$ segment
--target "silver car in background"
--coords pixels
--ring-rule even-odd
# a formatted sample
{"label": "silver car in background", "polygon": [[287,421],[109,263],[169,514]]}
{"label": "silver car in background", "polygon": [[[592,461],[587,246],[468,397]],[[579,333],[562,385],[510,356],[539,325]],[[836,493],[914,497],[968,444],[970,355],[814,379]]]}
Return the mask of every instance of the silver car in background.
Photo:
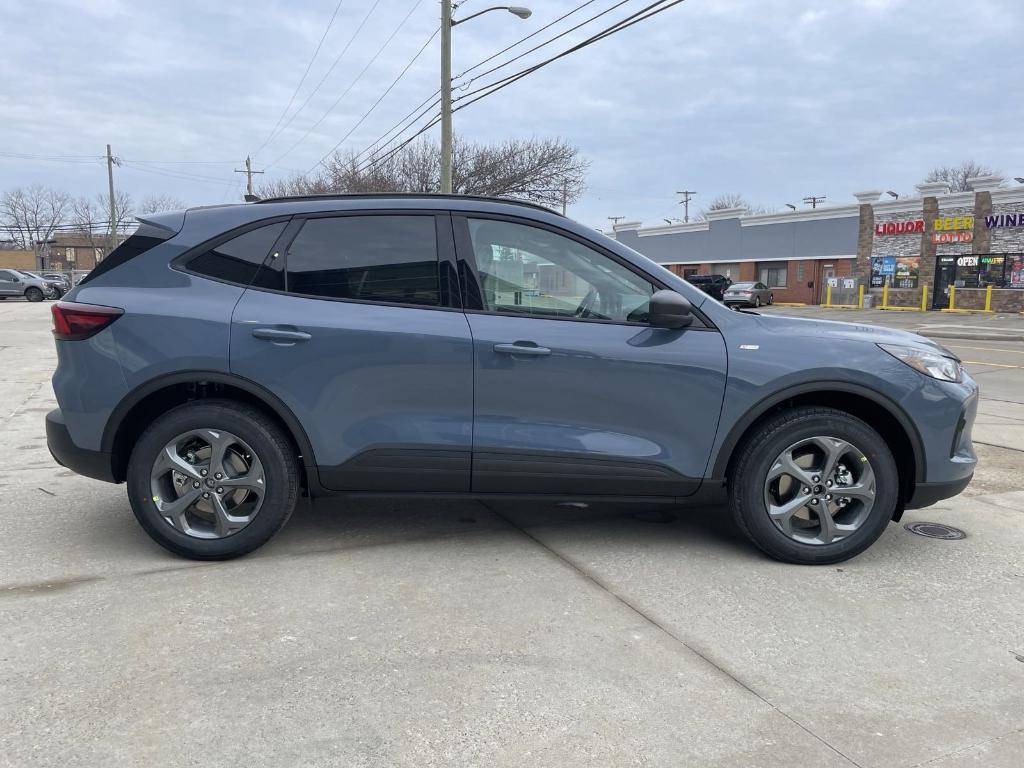
{"label": "silver car in background", "polygon": [[771,305],[775,300],[771,289],[761,282],[735,282],[724,292],[723,301],[727,306],[749,306],[758,307],[762,305]]}
{"label": "silver car in background", "polygon": [[24,297],[29,301],[37,302],[47,298],[55,298],[57,294],[56,290],[50,282],[30,273],[14,269],[0,269],[0,301],[9,297]]}

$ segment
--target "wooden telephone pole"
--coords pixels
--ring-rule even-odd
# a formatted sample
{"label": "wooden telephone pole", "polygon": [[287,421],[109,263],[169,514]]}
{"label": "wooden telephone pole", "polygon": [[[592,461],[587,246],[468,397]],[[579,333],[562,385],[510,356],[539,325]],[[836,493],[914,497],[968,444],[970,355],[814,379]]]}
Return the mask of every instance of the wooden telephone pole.
{"label": "wooden telephone pole", "polygon": [[263,174],[265,171],[253,171],[251,165],[251,158],[247,155],[245,162],[245,169],[235,169],[235,173],[245,173],[247,178],[247,191],[245,197],[246,202],[255,202],[257,198],[254,193],[253,186],[253,182],[252,178],[254,174]]}

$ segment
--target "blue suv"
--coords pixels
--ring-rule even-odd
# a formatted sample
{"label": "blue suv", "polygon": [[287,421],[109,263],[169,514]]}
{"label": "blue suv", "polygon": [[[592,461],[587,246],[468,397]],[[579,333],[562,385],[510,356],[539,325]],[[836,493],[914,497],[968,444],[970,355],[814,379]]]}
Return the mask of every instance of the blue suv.
{"label": "blue suv", "polygon": [[926,506],[966,488],[977,462],[970,443],[978,389],[952,353],[917,335],[879,328],[732,311],[688,283],[614,240],[538,206],[520,202],[457,196],[374,195],[288,198],[154,215],[52,309],[59,363],[52,381],[60,408],[46,416],[48,444],[57,462],[85,476],[125,485],[139,524],[162,546],[187,558],[220,559],[242,555],[262,545],[287,522],[299,495],[414,495],[571,501],[624,500],[681,504],[727,504],[741,529],[771,557],[794,563],[833,563],[865,550],[904,509]]}

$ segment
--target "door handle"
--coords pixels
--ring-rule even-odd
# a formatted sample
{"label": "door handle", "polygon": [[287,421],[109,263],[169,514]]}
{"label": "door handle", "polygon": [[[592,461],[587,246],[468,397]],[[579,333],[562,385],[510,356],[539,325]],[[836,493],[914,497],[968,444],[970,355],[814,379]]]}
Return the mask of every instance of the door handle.
{"label": "door handle", "polygon": [[291,343],[311,340],[312,335],[306,332],[295,330],[287,330],[271,328],[256,328],[252,330],[252,336],[259,339],[277,342]]}
{"label": "door handle", "polygon": [[532,342],[517,341],[513,343],[503,343],[495,344],[493,348],[494,352],[498,353],[523,356],[547,356],[551,354],[551,349],[539,346]]}

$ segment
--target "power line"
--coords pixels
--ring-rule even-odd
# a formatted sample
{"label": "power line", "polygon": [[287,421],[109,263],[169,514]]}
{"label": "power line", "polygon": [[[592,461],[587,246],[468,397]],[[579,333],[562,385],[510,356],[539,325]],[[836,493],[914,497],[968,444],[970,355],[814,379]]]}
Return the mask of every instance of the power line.
{"label": "power line", "polygon": [[266,167],[273,167],[302,143],[312,132],[338,105],[359,81],[366,72],[383,52],[409,19],[423,0],[415,0],[407,13],[369,61],[344,91],[314,124],[310,126],[300,139],[295,142],[288,150],[274,160]]}
{"label": "power line", "polygon": [[[619,2],[572,27],[520,54],[475,76],[461,87],[467,87],[475,81],[492,73],[524,57],[577,30],[604,15],[620,7],[631,0],[620,0]],[[467,70],[464,74],[471,70]]]}
{"label": "power line", "polygon": [[357,169],[358,172],[363,173],[378,164],[384,162],[439,122],[441,117],[439,112],[433,116],[431,120],[418,131],[400,144],[393,148],[383,155],[377,156],[373,156],[364,164]]}
{"label": "power line", "polygon": [[369,116],[408,71],[439,32],[441,28],[437,28],[425,42],[378,99],[371,105],[363,115],[341,139],[326,153],[321,158],[307,173],[311,172],[345,142],[352,134]]}
{"label": "power line", "polygon": [[253,154],[257,154],[264,149],[275,135],[278,128],[290,109],[307,77],[311,68],[319,53],[325,39],[333,25],[344,0],[339,0],[323,33],[312,55],[307,64],[298,84],[295,88],[285,108],[278,118],[273,128],[267,137],[259,147]]}
{"label": "power line", "polygon": [[375,0],[372,5],[340,52],[333,61],[318,83],[306,97],[302,104],[293,113],[270,140],[272,140],[283,133],[310,102],[314,95],[318,92],[335,68],[345,55],[362,30],[366,23],[382,0]]}
{"label": "power line", "polygon": [[462,101],[471,96],[478,94],[475,98],[453,109],[454,112],[469,106],[477,101],[506,87],[551,63],[638,23],[646,20],[684,1],[676,0],[663,5],[668,0],[659,0],[634,13],[596,34],[560,53],[531,66],[486,85],[482,86],[459,97],[455,101]]}
{"label": "power line", "polygon": [[206,182],[221,184],[225,184],[225,179],[220,177],[206,176],[180,171],[151,167],[144,165],[135,165],[133,161],[122,160],[123,167],[134,171],[183,180]]}
{"label": "power line", "polygon": [[544,31],[557,24],[561,21],[597,1],[595,0],[587,0],[587,1],[571,10],[548,24],[521,38],[517,41],[503,49],[482,60],[468,69],[464,70],[453,78],[453,82],[458,80],[470,72],[514,48]]}
{"label": "power line", "polygon": [[[416,113],[420,113],[415,117],[393,137],[388,139],[385,144],[390,143],[407,130],[411,125],[419,120],[425,112],[437,105],[440,101],[438,95],[441,89],[437,89],[429,96],[421,102],[383,134],[369,144],[355,156],[355,160],[379,147],[380,143],[401,125]],[[424,109],[428,102],[432,103]]]}

